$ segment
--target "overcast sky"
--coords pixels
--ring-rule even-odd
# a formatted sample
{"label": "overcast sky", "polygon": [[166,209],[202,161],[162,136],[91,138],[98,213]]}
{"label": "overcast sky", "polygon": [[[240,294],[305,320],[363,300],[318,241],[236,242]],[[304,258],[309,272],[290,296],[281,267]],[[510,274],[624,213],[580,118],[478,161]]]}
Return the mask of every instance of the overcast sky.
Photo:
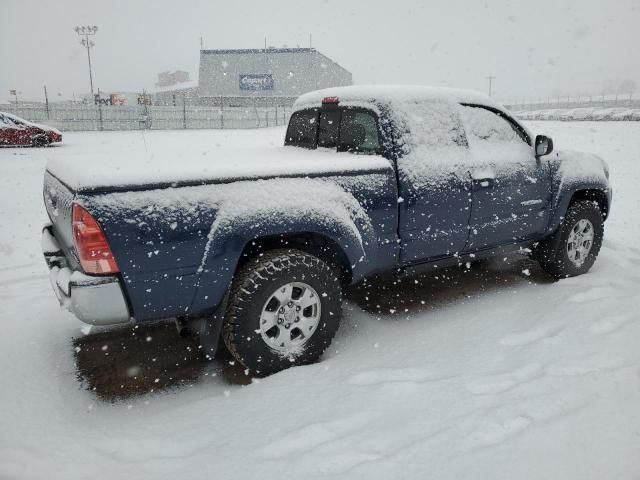
{"label": "overcast sky", "polygon": [[206,49],[231,48],[262,48],[265,35],[270,46],[308,46],[310,32],[313,36],[313,46],[352,72],[354,83],[403,83],[453,86],[487,90],[487,75],[494,75],[494,95],[501,99],[540,97],[559,94],[601,93],[604,87],[616,88],[624,79],[633,79],[640,88],[640,0],[529,0],[525,1],[485,0],[404,1],[400,0],[306,0],[204,0],[200,1],[72,0],[0,0],[0,101],[11,99],[7,90],[17,88],[23,99],[42,99],[42,85],[47,84],[50,97],[66,98],[89,91],[86,53],[73,29],[76,25],[99,25],[92,54],[95,86],[107,92],[152,90],[159,71],[184,69],[197,79],[201,35]]}

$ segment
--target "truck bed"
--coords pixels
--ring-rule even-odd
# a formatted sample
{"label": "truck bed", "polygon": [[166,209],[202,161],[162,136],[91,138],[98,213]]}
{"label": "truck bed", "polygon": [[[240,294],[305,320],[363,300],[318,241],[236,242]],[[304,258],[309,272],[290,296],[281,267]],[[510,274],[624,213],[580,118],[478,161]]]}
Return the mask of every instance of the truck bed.
{"label": "truck bed", "polygon": [[172,152],[159,155],[155,153],[147,157],[121,157],[99,156],[89,165],[84,157],[71,156],[50,161],[46,171],[73,192],[96,191],[127,191],[174,186],[226,183],[236,180],[246,179],[308,176],[308,177],[367,172],[384,170],[390,167],[389,161],[379,156],[355,155],[322,149],[310,151],[299,148],[278,146],[271,148],[215,149],[196,156],[191,152],[183,155]]}

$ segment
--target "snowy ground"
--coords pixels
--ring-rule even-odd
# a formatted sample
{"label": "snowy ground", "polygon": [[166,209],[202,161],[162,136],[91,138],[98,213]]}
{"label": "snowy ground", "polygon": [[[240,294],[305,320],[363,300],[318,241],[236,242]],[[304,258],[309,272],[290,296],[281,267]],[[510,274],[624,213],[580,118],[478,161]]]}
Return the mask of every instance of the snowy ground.
{"label": "snowy ground", "polygon": [[[90,169],[93,154],[187,149],[195,155],[223,145],[280,143],[283,129],[244,131],[67,133],[64,146],[42,150],[0,149],[0,320],[4,326],[0,341],[0,479],[143,478],[279,478],[585,479],[640,478],[640,248],[640,122],[531,123],[534,132],[552,134],[556,148],[584,149],[601,155],[610,163],[615,199],[601,254],[590,274],[552,284],[533,266],[519,258],[475,264],[469,274],[454,270],[408,279],[387,288],[354,289],[345,308],[345,317],[337,339],[319,364],[289,370],[253,383],[226,360],[218,360],[206,373],[194,359],[191,340],[178,338],[163,325],[149,326],[133,337],[130,330],[84,334],[78,321],[60,310],[49,285],[39,246],[39,228],[44,219],[40,185],[46,157],[83,154]],[[139,367],[148,383],[131,385],[127,370]]]}

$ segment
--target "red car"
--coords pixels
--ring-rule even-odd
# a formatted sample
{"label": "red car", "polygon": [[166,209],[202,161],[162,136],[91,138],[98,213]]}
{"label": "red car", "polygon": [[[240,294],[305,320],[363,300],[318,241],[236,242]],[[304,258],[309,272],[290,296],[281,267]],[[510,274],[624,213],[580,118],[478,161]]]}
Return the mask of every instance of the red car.
{"label": "red car", "polygon": [[0,112],[0,146],[45,146],[63,141],[61,132],[52,127],[33,123],[8,113]]}

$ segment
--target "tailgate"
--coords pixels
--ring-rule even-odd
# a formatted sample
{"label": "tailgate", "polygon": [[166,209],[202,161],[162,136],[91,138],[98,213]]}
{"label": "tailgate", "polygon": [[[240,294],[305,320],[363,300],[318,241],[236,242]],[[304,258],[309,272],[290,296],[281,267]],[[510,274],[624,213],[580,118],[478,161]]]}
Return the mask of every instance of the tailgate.
{"label": "tailgate", "polygon": [[71,217],[72,213],[72,204],[75,197],[75,194],[55,177],[46,171],[44,179],[43,195],[46,209],[52,225],[52,232],[54,236],[70,264],[70,267],[75,269],[79,268],[79,261],[73,245],[72,221]]}

